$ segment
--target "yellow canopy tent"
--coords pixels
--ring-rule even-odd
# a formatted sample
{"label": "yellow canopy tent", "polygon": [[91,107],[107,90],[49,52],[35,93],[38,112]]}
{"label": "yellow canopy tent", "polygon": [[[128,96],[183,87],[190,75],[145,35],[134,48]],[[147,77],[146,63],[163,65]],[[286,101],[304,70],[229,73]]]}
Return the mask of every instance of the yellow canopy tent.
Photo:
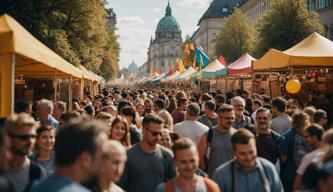
{"label": "yellow canopy tent", "polygon": [[0,116],[9,116],[12,112],[14,100],[14,82],[15,76],[32,77],[67,77],[82,78],[82,71],[69,63],[35,38],[16,21],[10,16],[6,14],[0,16],[0,54],[1,76],[1,96],[0,103],[1,107]]}
{"label": "yellow canopy tent", "polygon": [[252,63],[253,70],[258,71],[273,70],[286,68],[293,67],[324,67],[333,66],[333,42],[317,33],[313,33],[301,42],[289,49],[283,52],[274,49],[270,49],[262,58]]}

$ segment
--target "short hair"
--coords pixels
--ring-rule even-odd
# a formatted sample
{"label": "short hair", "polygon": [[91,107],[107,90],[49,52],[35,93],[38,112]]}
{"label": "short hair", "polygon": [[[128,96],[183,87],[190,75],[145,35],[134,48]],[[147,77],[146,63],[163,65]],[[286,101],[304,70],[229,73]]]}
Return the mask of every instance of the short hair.
{"label": "short hair", "polygon": [[189,149],[193,147],[196,149],[197,149],[197,148],[194,142],[191,139],[184,137],[179,139],[178,139],[171,148],[171,149],[173,152],[174,156],[176,156],[176,152],[180,150],[184,150]]}
{"label": "short hair", "polygon": [[269,109],[261,107],[257,110],[256,114],[261,113],[268,113],[269,117],[271,117],[271,113]]}
{"label": "short hair", "polygon": [[231,101],[232,106],[236,100],[242,102],[242,103],[245,107],[246,103],[245,100],[240,96],[236,96],[232,98]]}
{"label": "short hair", "polygon": [[205,102],[212,99],[211,95],[207,93],[205,93],[201,95],[201,99],[204,103]]}
{"label": "short hair", "polygon": [[38,108],[41,108],[47,111],[48,111],[49,114],[51,114],[53,110],[53,102],[50,100],[45,99],[41,99],[38,103]]}
{"label": "short hair", "polygon": [[309,126],[304,130],[311,136],[316,136],[318,140],[322,141],[320,140],[322,140],[322,135],[323,135],[325,131],[322,126],[321,126],[318,124],[313,124]]}
{"label": "short hair", "polygon": [[15,103],[14,110],[15,113],[19,113],[26,112],[26,111],[28,108],[30,104],[26,101],[22,100],[18,101]]}
{"label": "short hair", "polygon": [[200,108],[198,104],[194,103],[190,103],[187,107],[186,112],[187,115],[192,116],[199,116],[200,112]]}
{"label": "short hair", "polygon": [[84,107],[85,112],[90,115],[95,115],[95,110],[93,106],[92,105],[88,105]]}
{"label": "short hair", "polygon": [[8,134],[14,134],[19,127],[26,126],[30,126],[34,129],[36,129],[38,125],[37,123],[32,117],[25,113],[21,113],[19,114],[15,114],[11,116],[8,118],[7,119],[4,126]]}
{"label": "short hair", "polygon": [[280,97],[275,97],[277,98],[273,99],[272,104],[272,106],[277,108],[279,110],[277,111],[284,112],[285,112],[287,104],[287,102],[284,98]]}
{"label": "short hair", "polygon": [[181,106],[187,102],[187,99],[183,97],[179,98],[177,100],[177,107],[180,107]]}
{"label": "short hair", "polygon": [[236,145],[237,144],[247,144],[249,143],[251,139],[255,140],[254,134],[250,131],[244,128],[240,128],[236,133],[232,135],[231,140],[231,142],[234,149]]}
{"label": "short hair", "polygon": [[45,131],[50,131],[54,130],[55,132],[55,128],[53,126],[49,125],[44,125],[40,126],[38,129],[37,127],[36,134],[37,132],[37,136],[38,138],[41,134],[42,133]]}
{"label": "short hair", "polygon": [[217,112],[219,115],[226,112],[232,112],[234,109],[232,105],[228,104],[223,104],[217,111]]}
{"label": "short hair", "polygon": [[96,115],[96,119],[104,120],[107,119],[111,119],[114,117],[112,115],[106,112],[101,111],[97,113],[99,114]]}
{"label": "short hair", "polygon": [[165,101],[161,99],[156,99],[154,102],[154,103],[158,108],[163,109],[165,108]]}
{"label": "short hair", "polygon": [[75,163],[75,162],[82,152],[87,152],[93,155],[95,154],[97,147],[97,138],[99,134],[103,133],[106,129],[106,125],[100,122],[95,121],[83,120],[74,120],[69,123],[62,128],[58,130],[56,138],[55,147],[55,162],[57,166],[69,166]]}
{"label": "short hair", "polygon": [[118,152],[125,157],[127,157],[126,150],[126,149],[119,141],[115,140],[108,140],[103,147],[104,147],[105,155],[108,154],[109,154],[116,151]]}
{"label": "short hair", "polygon": [[262,106],[262,102],[258,99],[254,99],[256,100],[253,100],[253,104],[255,104],[259,106],[260,108]]}
{"label": "short hair", "polygon": [[145,116],[142,121],[142,127],[146,127],[151,123],[159,124],[159,125],[163,123],[164,122],[163,119],[158,116],[159,115],[153,114],[149,114]]}
{"label": "short hair", "polygon": [[133,122],[127,122],[130,123],[136,124],[136,113],[135,109],[131,106],[126,106],[122,108],[120,112],[120,114],[124,115],[125,116],[131,116],[133,118],[132,121]]}
{"label": "short hair", "polygon": [[121,100],[118,104],[117,109],[118,113],[120,113],[123,107],[128,106],[132,106],[131,102],[127,100]]}
{"label": "short hair", "polygon": [[328,144],[333,145],[333,129],[330,129],[326,131],[322,136],[322,140],[323,142]]}
{"label": "short hair", "polygon": [[225,97],[221,94],[217,94],[219,95],[216,95],[215,100],[217,103],[225,103],[226,101]]}
{"label": "short hair", "polygon": [[296,130],[303,131],[305,127],[306,128],[310,123],[309,121],[309,117],[306,113],[302,112],[297,112],[293,114],[292,119],[292,127],[296,129]]}
{"label": "short hair", "polygon": [[322,118],[326,118],[324,117],[327,116],[327,114],[324,110],[320,109],[318,109],[313,115],[313,119],[315,123],[319,123]]}
{"label": "short hair", "polygon": [[313,116],[316,111],[316,109],[312,106],[307,106],[309,107],[305,107],[303,110],[303,112],[307,113],[310,117],[314,117]]}
{"label": "short hair", "polygon": [[81,116],[79,112],[73,110],[69,110],[71,111],[68,111],[64,113],[61,114],[60,119],[66,123],[67,122],[68,122],[73,119],[80,118],[81,118]]}
{"label": "short hair", "polygon": [[67,109],[66,104],[66,103],[62,101],[59,101],[55,102],[54,106],[58,106],[62,112],[66,112]]}
{"label": "short hair", "polygon": [[208,100],[210,101],[206,101],[204,105],[206,107],[210,110],[215,111],[216,107],[216,105],[214,101],[212,100]]}

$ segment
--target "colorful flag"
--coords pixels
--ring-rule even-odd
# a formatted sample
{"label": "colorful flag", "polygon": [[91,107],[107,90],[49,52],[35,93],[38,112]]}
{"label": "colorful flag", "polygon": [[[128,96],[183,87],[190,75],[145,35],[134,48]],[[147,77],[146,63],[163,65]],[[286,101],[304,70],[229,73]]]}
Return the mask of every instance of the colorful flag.
{"label": "colorful flag", "polygon": [[178,62],[178,71],[181,73],[185,71],[185,66],[183,65],[183,61],[180,59],[179,58],[177,64]]}
{"label": "colorful flag", "polygon": [[218,61],[226,67],[227,67],[227,64],[224,57],[222,56],[221,55],[218,59]]}
{"label": "colorful flag", "polygon": [[196,65],[200,67],[200,69],[204,69],[210,62],[211,61],[209,57],[204,53],[201,47],[197,47],[195,51],[195,57]]}

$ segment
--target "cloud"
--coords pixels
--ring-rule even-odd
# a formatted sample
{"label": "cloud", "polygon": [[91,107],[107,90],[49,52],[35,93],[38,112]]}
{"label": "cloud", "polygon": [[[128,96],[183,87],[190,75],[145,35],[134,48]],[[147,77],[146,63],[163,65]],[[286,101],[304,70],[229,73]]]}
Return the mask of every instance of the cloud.
{"label": "cloud", "polygon": [[144,19],[140,18],[142,17],[134,16],[122,16],[124,17],[120,17],[117,19],[119,24],[121,23],[122,24],[143,24],[145,23]]}
{"label": "cloud", "polygon": [[178,5],[184,8],[194,8],[201,9],[202,7],[206,7],[210,4],[211,0],[179,0],[178,3]]}

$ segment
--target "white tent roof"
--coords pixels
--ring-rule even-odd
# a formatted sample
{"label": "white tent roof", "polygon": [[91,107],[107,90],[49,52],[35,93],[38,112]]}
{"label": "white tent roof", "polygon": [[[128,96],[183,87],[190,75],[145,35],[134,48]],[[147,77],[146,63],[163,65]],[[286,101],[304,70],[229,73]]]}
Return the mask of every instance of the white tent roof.
{"label": "white tent roof", "polygon": [[210,63],[207,67],[202,70],[204,72],[215,72],[223,69],[226,68],[223,64],[221,64],[216,58],[214,61]]}
{"label": "white tent roof", "polygon": [[175,72],[169,76],[165,77],[166,78],[161,81],[166,81],[166,82],[171,80],[175,78],[181,74],[179,73],[181,72],[177,71]]}
{"label": "white tent roof", "polygon": [[194,73],[196,71],[191,67],[189,67],[186,71],[177,77],[176,80],[181,80],[186,78]]}

